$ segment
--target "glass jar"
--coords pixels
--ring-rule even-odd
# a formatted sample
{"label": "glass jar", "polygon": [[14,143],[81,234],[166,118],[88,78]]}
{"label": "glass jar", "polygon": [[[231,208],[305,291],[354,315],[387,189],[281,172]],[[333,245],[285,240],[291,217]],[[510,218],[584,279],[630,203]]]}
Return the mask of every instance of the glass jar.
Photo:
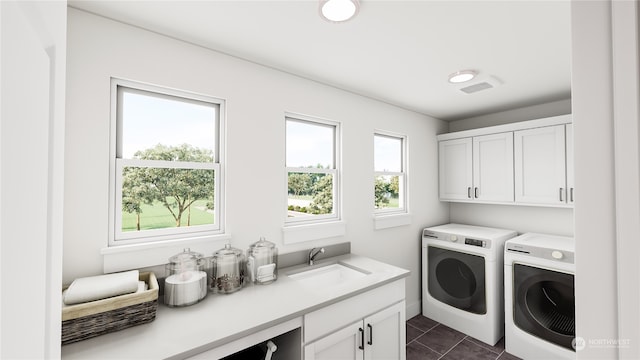
{"label": "glass jar", "polygon": [[170,307],[175,307],[188,306],[196,303],[205,298],[207,294],[207,284],[206,261],[201,253],[193,252],[187,248],[181,253],[173,256],[169,258],[169,262],[166,266],[166,277],[164,283],[164,303]]}
{"label": "glass jar", "polygon": [[247,252],[247,273],[248,281],[255,284],[269,284],[277,279],[277,265],[278,251],[274,243],[268,241],[262,236],[259,241],[251,244]]}
{"label": "glass jar", "polygon": [[211,286],[214,290],[220,293],[231,293],[241,289],[244,283],[246,261],[242,251],[236,248],[232,248],[230,244],[225,244],[225,247],[215,252],[212,258],[212,264],[213,278]]}

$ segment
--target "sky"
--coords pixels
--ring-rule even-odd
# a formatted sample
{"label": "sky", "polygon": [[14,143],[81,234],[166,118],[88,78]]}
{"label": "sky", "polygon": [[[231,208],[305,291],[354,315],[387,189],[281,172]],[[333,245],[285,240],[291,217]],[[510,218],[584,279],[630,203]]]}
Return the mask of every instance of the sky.
{"label": "sky", "polygon": [[402,172],[402,141],[400,138],[396,138],[385,136],[374,136],[374,165],[375,171],[381,171]]}
{"label": "sky", "polygon": [[333,126],[312,124],[308,122],[294,121],[288,120],[286,127],[286,167],[303,167],[314,166],[321,164],[325,167],[334,168],[334,146],[333,142],[334,136],[334,130]]}
{"label": "sky", "polygon": [[[186,143],[199,148],[215,150],[215,122],[216,112],[215,105],[207,106],[189,102],[184,102],[162,97],[149,96],[137,93],[124,92],[122,157],[131,159],[136,151],[151,148],[160,143],[164,145],[175,146]],[[334,168],[334,126],[319,124],[302,121],[294,121],[288,120],[286,128],[286,167],[306,167],[321,164],[325,167]],[[385,136],[374,136],[375,170],[401,172],[401,139]]]}
{"label": "sky", "polygon": [[174,146],[186,143],[199,148],[214,150],[216,137],[215,128],[216,110],[214,105],[208,106],[172,100],[165,98],[150,96],[135,93],[123,92],[123,129],[122,154],[123,158],[132,158],[136,151],[153,147],[159,143],[165,145]]}

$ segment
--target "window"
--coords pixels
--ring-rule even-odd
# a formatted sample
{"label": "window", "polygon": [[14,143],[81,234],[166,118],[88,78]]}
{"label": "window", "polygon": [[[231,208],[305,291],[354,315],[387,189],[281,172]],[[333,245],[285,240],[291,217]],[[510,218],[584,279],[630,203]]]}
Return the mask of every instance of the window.
{"label": "window", "polygon": [[377,131],[374,135],[374,210],[375,214],[385,214],[406,212],[406,137]]}
{"label": "window", "polygon": [[337,123],[297,116],[295,117],[286,117],[286,161],[287,195],[286,224],[297,224],[340,219],[338,186],[339,182],[338,163],[338,134],[339,128]]}
{"label": "window", "polygon": [[112,106],[115,111],[115,124],[111,124],[115,140],[112,144],[112,225],[110,245],[119,245],[196,237],[221,233],[223,229],[221,163],[221,109],[223,102],[215,98],[114,79],[112,83]]}

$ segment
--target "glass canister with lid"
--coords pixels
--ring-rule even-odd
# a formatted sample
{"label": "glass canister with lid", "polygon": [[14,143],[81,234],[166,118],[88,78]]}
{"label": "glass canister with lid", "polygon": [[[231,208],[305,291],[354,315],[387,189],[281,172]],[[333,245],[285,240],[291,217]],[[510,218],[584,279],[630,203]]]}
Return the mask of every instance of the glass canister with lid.
{"label": "glass canister with lid", "polygon": [[247,252],[247,273],[248,281],[255,284],[269,284],[277,279],[277,265],[278,251],[274,243],[267,241],[264,237],[260,237],[260,241],[251,244]]}
{"label": "glass canister with lid", "polygon": [[169,262],[166,266],[166,277],[164,283],[164,303],[170,307],[178,307],[191,305],[196,303],[205,298],[207,294],[207,285],[206,260],[202,254],[190,251],[189,247],[181,253],[175,255],[169,258]]}
{"label": "glass canister with lid", "polygon": [[232,248],[230,244],[225,244],[225,247],[215,252],[212,258],[212,264],[213,278],[211,282],[212,289],[220,293],[232,293],[241,289],[244,283],[246,261],[242,251],[236,248]]}

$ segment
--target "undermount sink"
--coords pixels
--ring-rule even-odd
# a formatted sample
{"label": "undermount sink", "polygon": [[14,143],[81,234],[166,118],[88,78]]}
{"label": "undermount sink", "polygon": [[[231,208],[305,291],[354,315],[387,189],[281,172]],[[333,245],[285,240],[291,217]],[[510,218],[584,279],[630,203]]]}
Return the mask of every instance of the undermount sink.
{"label": "undermount sink", "polygon": [[364,277],[369,273],[365,271],[347,266],[340,263],[332,263],[319,267],[315,267],[311,269],[299,271],[286,276],[302,284],[317,288],[325,288],[340,285],[356,279]]}

